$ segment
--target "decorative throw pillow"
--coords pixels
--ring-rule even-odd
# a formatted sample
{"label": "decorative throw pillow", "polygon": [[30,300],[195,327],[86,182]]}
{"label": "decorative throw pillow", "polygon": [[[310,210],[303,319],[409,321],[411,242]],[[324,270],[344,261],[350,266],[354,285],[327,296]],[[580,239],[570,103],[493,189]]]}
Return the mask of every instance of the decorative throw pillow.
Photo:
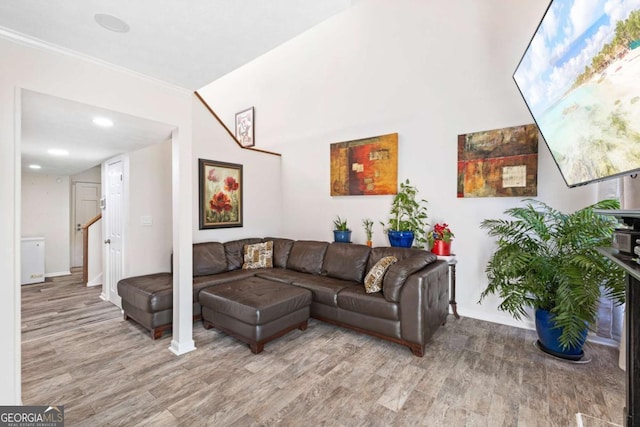
{"label": "decorative throw pillow", "polygon": [[273,241],[267,241],[267,242],[248,245],[244,245],[244,262],[242,266],[243,269],[273,268]]}
{"label": "decorative throw pillow", "polygon": [[370,270],[365,277],[364,282],[366,293],[373,293],[378,292],[382,290],[382,285],[384,276],[387,270],[390,266],[399,260],[394,256],[387,256],[379,260]]}

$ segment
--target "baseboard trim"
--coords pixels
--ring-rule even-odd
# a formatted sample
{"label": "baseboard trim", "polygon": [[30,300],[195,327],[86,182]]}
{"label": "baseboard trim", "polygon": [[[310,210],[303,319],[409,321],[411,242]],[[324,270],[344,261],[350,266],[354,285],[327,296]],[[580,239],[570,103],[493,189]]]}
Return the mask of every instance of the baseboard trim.
{"label": "baseboard trim", "polygon": [[[489,313],[478,310],[461,309],[458,305],[458,312],[461,317],[469,317],[475,319],[524,329],[533,330],[535,331],[535,321],[531,318],[526,318],[521,321],[516,320],[509,316],[498,313]],[[591,332],[590,331],[587,337],[587,341],[591,343],[611,347],[619,347],[620,343],[616,341],[598,336]]]}
{"label": "baseboard trim", "polygon": [[45,273],[45,278],[50,277],[56,277],[68,275],[71,275],[71,271],[69,270],[67,271],[56,272],[50,273]]}
{"label": "baseboard trim", "polygon": [[102,285],[103,274],[101,272],[100,274],[91,280],[87,282],[86,286],[88,287]]}

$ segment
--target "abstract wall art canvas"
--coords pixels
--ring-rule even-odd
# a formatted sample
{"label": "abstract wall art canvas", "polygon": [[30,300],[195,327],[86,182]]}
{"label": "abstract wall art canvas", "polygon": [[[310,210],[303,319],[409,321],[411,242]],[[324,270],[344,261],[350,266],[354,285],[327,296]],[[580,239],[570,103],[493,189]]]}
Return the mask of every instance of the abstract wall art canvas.
{"label": "abstract wall art canvas", "polygon": [[459,198],[476,197],[528,197],[537,195],[538,139],[538,128],[533,124],[458,135],[458,184],[457,193]]}
{"label": "abstract wall art canvas", "polygon": [[350,141],[330,144],[330,196],[363,195],[385,195],[397,193],[398,138],[398,133]]}

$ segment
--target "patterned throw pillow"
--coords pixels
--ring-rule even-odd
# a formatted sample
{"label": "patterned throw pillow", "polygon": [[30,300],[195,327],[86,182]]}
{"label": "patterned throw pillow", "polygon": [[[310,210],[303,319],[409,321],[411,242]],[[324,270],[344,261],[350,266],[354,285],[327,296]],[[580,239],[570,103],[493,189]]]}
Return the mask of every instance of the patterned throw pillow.
{"label": "patterned throw pillow", "polygon": [[366,293],[373,293],[378,292],[382,290],[382,285],[384,276],[387,270],[390,266],[399,260],[394,256],[388,256],[379,260],[370,270],[365,277],[364,282]]}
{"label": "patterned throw pillow", "polygon": [[248,245],[244,245],[244,262],[242,266],[243,269],[273,268],[273,241],[267,241],[267,242]]}

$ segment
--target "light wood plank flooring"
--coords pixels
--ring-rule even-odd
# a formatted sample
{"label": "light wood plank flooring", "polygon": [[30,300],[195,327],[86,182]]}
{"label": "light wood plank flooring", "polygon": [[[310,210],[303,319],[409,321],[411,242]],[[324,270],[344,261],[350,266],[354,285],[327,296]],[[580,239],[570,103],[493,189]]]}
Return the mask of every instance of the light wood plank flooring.
{"label": "light wood plank flooring", "polygon": [[540,353],[533,347],[534,332],[466,318],[452,318],[436,333],[423,358],[414,357],[407,348],[312,320],[306,332],[297,330],[266,345],[263,353],[254,356],[245,345],[214,330],[204,330],[200,323],[193,325],[197,351],[178,357],[169,352],[170,334],[152,342],[147,331],[129,321],[123,322],[119,309],[99,299],[100,289],[82,287],[78,274],[43,284],[22,287],[23,315],[23,404],[64,404],[67,425],[95,426],[110,425],[135,426],[259,426],[280,425],[303,426],[385,426],[389,425],[460,426],[576,426],[575,414],[581,412],[601,420],[622,424],[624,401],[624,372],[617,368],[617,349],[593,345],[586,349],[593,362],[583,365],[564,364]]}

